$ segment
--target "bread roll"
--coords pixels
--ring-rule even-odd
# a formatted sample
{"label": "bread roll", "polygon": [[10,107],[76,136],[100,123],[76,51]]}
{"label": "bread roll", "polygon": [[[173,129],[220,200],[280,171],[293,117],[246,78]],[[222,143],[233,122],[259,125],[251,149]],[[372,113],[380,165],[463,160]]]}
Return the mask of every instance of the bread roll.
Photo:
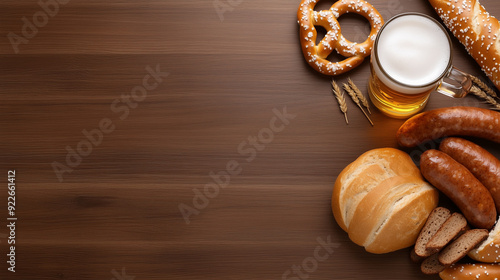
{"label": "bread roll", "polygon": [[475,0],[462,0],[458,1],[452,0],[428,0],[448,28],[453,34],[466,48],[469,53],[475,60],[486,74],[494,83],[496,87],[500,90],[500,75],[499,71],[500,55],[500,48],[499,35],[500,23],[495,17],[491,16],[479,2]]}
{"label": "bread roll", "polygon": [[500,263],[500,222],[497,220],[496,226],[491,230],[487,239],[476,248],[467,254],[472,258],[477,261],[489,263]]}
{"label": "bread roll", "polygon": [[344,169],[337,178],[334,187],[332,197],[332,212],[339,226],[346,231],[353,242],[364,247],[368,252],[380,254],[399,250],[413,245],[428,216],[438,203],[438,191],[424,181],[419,170],[407,154],[399,150],[391,148],[383,148],[369,151],[362,155]]}

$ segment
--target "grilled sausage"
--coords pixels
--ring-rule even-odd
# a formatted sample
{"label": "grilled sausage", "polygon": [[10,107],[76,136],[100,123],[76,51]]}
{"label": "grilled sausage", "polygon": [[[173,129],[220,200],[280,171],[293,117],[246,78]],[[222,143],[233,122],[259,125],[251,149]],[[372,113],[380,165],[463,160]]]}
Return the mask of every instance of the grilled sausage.
{"label": "grilled sausage", "polygon": [[443,152],[437,150],[431,149],[422,154],[420,162],[420,168],[423,176],[433,185],[441,191],[453,201],[461,211],[471,225],[480,228],[488,229],[492,228],[496,220],[497,214],[493,199],[490,193],[474,176],[468,169]]}
{"label": "grilled sausage", "polygon": [[489,152],[478,145],[461,138],[450,137],[441,142],[439,149],[450,156],[458,162],[463,165],[488,189],[492,196],[496,206],[496,210],[500,213],[500,160],[499,160]]}
{"label": "grilled sausage", "polygon": [[454,107],[436,109],[421,113],[407,120],[399,129],[397,133],[397,139],[399,144],[403,147],[414,147],[426,141],[448,136],[456,136],[460,135],[467,136],[471,136],[488,139],[492,141],[500,143],[500,113],[491,110],[472,107],[464,107],[458,106]]}

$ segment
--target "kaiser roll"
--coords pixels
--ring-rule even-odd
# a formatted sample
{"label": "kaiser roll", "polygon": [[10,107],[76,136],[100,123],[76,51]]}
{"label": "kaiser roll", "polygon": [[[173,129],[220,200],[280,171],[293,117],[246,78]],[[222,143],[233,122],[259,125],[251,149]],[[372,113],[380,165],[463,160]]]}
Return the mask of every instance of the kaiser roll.
{"label": "kaiser roll", "polygon": [[414,244],[419,233],[430,213],[438,205],[438,191],[425,182],[418,169],[407,154],[399,150],[391,148],[373,149],[363,154],[343,170],[337,178],[334,186],[332,198],[332,210],[335,219],[342,229],[346,231],[353,242],[364,247],[366,251],[378,254],[387,253],[411,246]]}

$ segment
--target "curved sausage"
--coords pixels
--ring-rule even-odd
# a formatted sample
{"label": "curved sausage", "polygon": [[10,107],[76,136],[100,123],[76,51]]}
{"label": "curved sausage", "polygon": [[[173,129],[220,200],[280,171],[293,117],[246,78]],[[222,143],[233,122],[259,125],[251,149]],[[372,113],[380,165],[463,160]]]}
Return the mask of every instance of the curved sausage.
{"label": "curved sausage", "polygon": [[440,145],[439,149],[450,156],[458,162],[463,165],[488,189],[492,196],[496,206],[496,210],[500,213],[500,160],[499,160],[489,152],[478,145],[467,140],[460,138],[451,137],[443,140]]}
{"label": "curved sausage", "polygon": [[497,215],[494,202],[492,197],[488,190],[480,183],[468,169],[443,152],[432,149],[421,154],[420,167],[422,174],[428,181],[452,200],[461,211],[471,225],[480,228],[488,229],[492,228],[495,223]]}
{"label": "curved sausage", "polygon": [[421,113],[410,118],[400,127],[397,133],[397,139],[400,146],[407,147],[414,147],[426,141],[439,138],[446,136],[458,135],[479,137],[491,140],[500,143],[500,113],[487,109],[457,106],[453,107],[436,109]]}

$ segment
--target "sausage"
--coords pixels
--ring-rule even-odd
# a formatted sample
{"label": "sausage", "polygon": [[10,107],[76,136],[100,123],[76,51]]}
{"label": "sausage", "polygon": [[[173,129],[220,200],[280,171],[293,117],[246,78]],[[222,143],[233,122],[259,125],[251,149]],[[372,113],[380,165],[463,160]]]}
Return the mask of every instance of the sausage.
{"label": "sausage", "polygon": [[432,149],[424,152],[421,157],[420,162],[420,167],[422,175],[433,185],[451,199],[461,211],[471,225],[478,228],[491,229],[495,223],[497,214],[492,196],[486,188],[474,176],[468,169],[443,152]]}
{"label": "sausage", "polygon": [[492,196],[496,206],[496,210],[500,213],[500,160],[499,160],[489,152],[478,145],[467,140],[460,138],[451,137],[443,140],[440,145],[439,149],[450,156],[458,162],[463,165],[488,189]]}
{"label": "sausage", "polygon": [[500,113],[487,109],[457,106],[458,107],[452,107],[436,109],[421,113],[410,118],[400,127],[397,133],[397,139],[399,144],[403,147],[414,147],[426,141],[448,136],[455,136],[459,135],[483,138],[500,143]]}

